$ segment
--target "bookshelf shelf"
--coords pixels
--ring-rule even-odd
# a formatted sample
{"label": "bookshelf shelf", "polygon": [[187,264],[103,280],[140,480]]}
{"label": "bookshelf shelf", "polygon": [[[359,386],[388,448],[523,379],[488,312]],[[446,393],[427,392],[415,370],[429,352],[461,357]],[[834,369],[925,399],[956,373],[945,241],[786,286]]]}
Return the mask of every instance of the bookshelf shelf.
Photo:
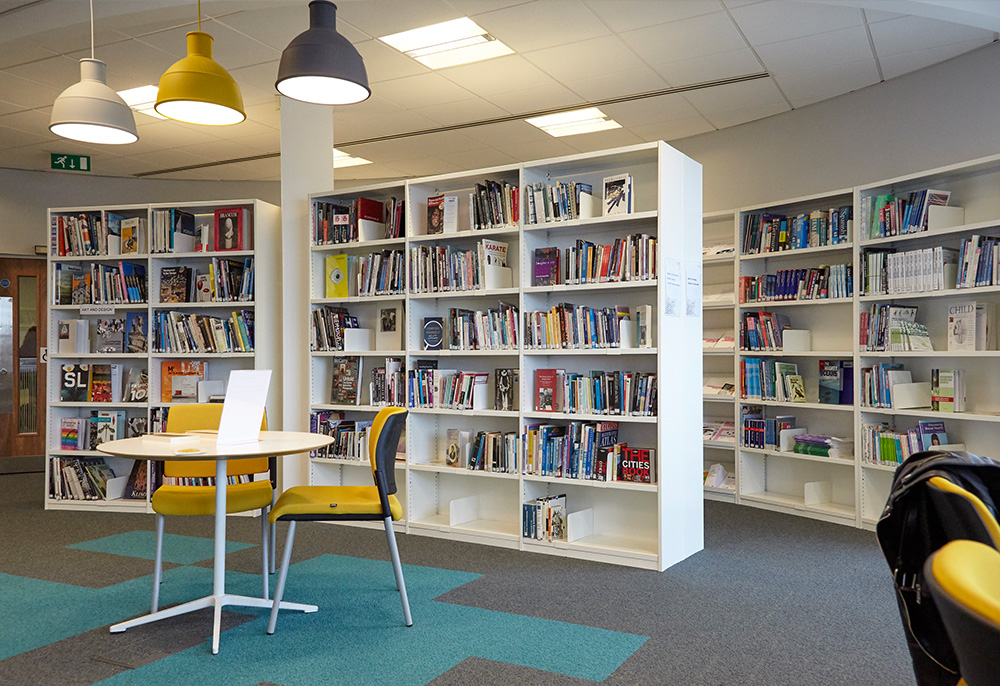
{"label": "bookshelf shelf", "polygon": [[849,252],[852,247],[852,243],[841,243],[841,244],[804,248],[792,250],[745,255],[739,256],[739,261],[743,262],[772,259],[794,259],[816,255],[821,255],[834,252]]}
{"label": "bookshelf shelf", "polygon": [[[366,359],[357,390],[361,405],[330,404],[333,356],[401,357],[403,379],[434,366],[445,373],[472,372],[487,376],[486,409],[495,407],[497,368],[517,370],[513,408],[464,410],[416,407],[409,410],[406,433],[408,461],[399,480],[407,532],[659,570],[663,570],[699,550],[703,545],[701,484],[694,410],[681,400],[681,388],[695,379],[678,373],[686,350],[694,351],[702,318],[687,313],[665,314],[663,284],[656,279],[533,286],[535,251],[541,248],[575,249],[577,239],[605,246],[618,239],[635,250],[656,248],[641,263],[688,265],[699,256],[700,167],[662,142],[405,181],[310,196],[315,223],[317,208],[367,199],[384,204],[393,199],[404,199],[402,240],[380,246],[404,251],[409,289],[426,275],[413,269],[410,258],[426,259],[430,248],[450,249],[460,256],[486,240],[504,243],[512,287],[457,291],[413,292],[391,296],[325,298],[328,257],[346,249],[341,245],[310,247],[311,309],[342,305],[362,328],[377,328],[383,303],[401,302],[402,350],[354,352],[309,352],[309,382],[303,384],[311,411],[344,411],[347,421],[366,421],[380,407],[368,404],[372,383]],[[466,469],[443,464],[446,449],[465,431],[471,440],[481,432],[519,441],[541,423],[563,431],[583,423],[603,426],[617,424],[617,440],[633,448],[652,448],[660,460],[659,483],[602,482]],[[657,394],[657,417],[533,412],[538,371],[564,367],[568,373],[624,371],[680,379],[676,392]],[[589,308],[645,308],[652,348],[524,349],[524,315],[583,300]],[[602,192],[604,178],[630,174],[634,200],[633,213],[527,225],[527,196],[537,184],[582,183]],[[451,311],[496,308],[498,303],[518,307],[519,348],[499,350],[449,350]],[[545,543],[521,537],[523,504],[564,494],[570,522],[592,517],[593,533],[570,542]],[[457,232],[427,235],[428,198],[457,196]],[[518,206],[521,216],[504,217],[497,229],[472,230],[473,207],[479,212],[486,188],[495,200],[489,211]],[[314,459],[308,464],[310,484],[357,483],[342,465]],[[424,321],[440,316],[446,327],[444,350],[423,350]],[[506,286],[506,272],[493,272],[475,283]],[[664,416],[679,420],[680,429],[666,436]],[[671,340],[671,355],[656,347],[657,340]],[[501,200],[516,191],[520,202],[505,205]],[[352,255],[377,245],[352,245]],[[719,310],[732,320],[733,305]],[[678,535],[679,522],[689,529]]]}
{"label": "bookshelf shelf", "polygon": [[952,419],[962,421],[992,423],[1000,423],[1000,411],[994,414],[988,413],[965,412],[947,413],[934,411],[929,408],[903,409],[879,408],[863,406],[859,410],[864,413],[890,415],[894,416],[947,419]]}
{"label": "bookshelf shelf", "polygon": [[389,238],[387,239],[377,239],[365,241],[359,241],[343,243],[335,243],[310,246],[310,251],[316,253],[330,253],[345,250],[362,250],[370,248],[382,248],[401,247],[405,241],[401,238]]}
{"label": "bookshelf shelf", "polygon": [[[181,402],[161,402],[164,393],[171,394],[170,376],[175,370],[173,360],[190,368],[202,364],[201,379],[226,382],[232,369],[272,369],[273,373],[266,407],[272,421],[280,427],[281,359],[276,355],[280,333],[279,208],[256,199],[49,209],[49,225],[53,230],[48,266],[54,288],[49,309],[49,351],[53,351],[47,373],[48,414],[45,508],[120,512],[150,512],[149,495],[158,484],[157,470],[146,468],[144,477],[132,469],[147,464],[106,456],[94,450],[63,451],[62,426],[114,426],[104,441],[159,430],[170,407]],[[211,353],[155,353],[154,337],[164,332],[155,325],[156,313],[178,312],[194,321],[213,321],[201,317],[214,317],[228,322],[233,310],[252,313],[255,352]],[[247,267],[252,260],[256,299],[207,302],[161,303],[161,275],[185,266],[192,271],[177,285],[189,295],[196,292],[196,271],[207,275],[214,257]],[[66,498],[69,477],[61,470],[74,458],[100,458],[118,477],[127,476],[137,498],[116,500]],[[216,209],[243,209],[242,243],[254,246],[253,250],[154,252],[147,251],[154,241],[169,240],[168,231],[185,235],[180,241],[212,240]],[[142,389],[141,402],[94,402],[61,400],[79,394],[64,386],[64,367],[77,364],[76,375],[85,364],[92,374],[87,385],[93,388],[94,372],[106,365],[120,365],[121,397],[128,398],[129,388]],[[89,278],[90,300],[99,300],[98,287],[105,286],[104,300],[114,287],[135,301],[134,289],[148,295],[143,303],[71,304],[62,287],[63,273],[86,272],[90,263],[102,267],[77,280]],[[58,254],[72,249],[68,232],[82,229],[78,218],[85,217],[91,235],[112,250],[134,240],[141,252],[84,257]],[[91,351],[113,344],[124,352],[102,353],[92,352],[68,353],[73,338],[59,340],[60,322],[64,330],[77,327],[77,348],[89,345]],[[239,285],[242,277],[226,266],[227,288]],[[201,347],[197,337],[187,329],[188,345]],[[196,384],[188,382],[180,393],[197,393]],[[233,340],[236,330],[214,332]],[[79,337],[87,329],[90,343],[81,345]],[[118,382],[117,373],[111,373],[111,384]],[[58,498],[57,485],[64,497]]]}
{"label": "bookshelf shelf", "polygon": [[985,221],[914,233],[882,238],[871,238],[860,241],[861,247],[867,248],[882,245],[911,242],[910,241],[926,239],[940,243],[940,239],[957,235],[963,235],[1000,228],[1000,219],[991,219]]}
{"label": "bookshelf shelf", "polygon": [[735,450],[736,446],[733,442],[717,440],[707,440],[703,442],[703,447],[712,449],[727,450]]}
{"label": "bookshelf shelf", "polygon": [[885,472],[894,473],[898,468],[898,464],[894,465],[890,465],[876,464],[871,463],[861,462],[860,465],[863,469],[868,469],[876,471],[881,471]]}
{"label": "bookshelf shelf", "polygon": [[407,351],[401,350],[374,350],[358,351],[354,350],[342,351],[325,351],[311,350],[310,355],[317,358],[330,357],[358,356],[365,357],[401,357],[405,355]]}
{"label": "bookshelf shelf", "polygon": [[735,403],[735,396],[726,396],[704,395],[703,400],[704,402],[723,403]]}
{"label": "bookshelf shelf", "polygon": [[703,349],[703,355],[708,356],[725,356],[730,357],[734,355],[735,349],[733,348],[721,348],[717,349]]}
{"label": "bookshelf shelf", "polygon": [[792,358],[796,357],[833,358],[853,358],[853,351],[816,351],[812,350],[808,351],[762,351],[740,350],[739,354],[745,357],[787,357]]}
{"label": "bookshelf shelf", "polygon": [[979,295],[986,295],[1000,293],[1000,286],[979,286],[968,288],[953,288],[937,291],[911,292],[869,295],[863,295],[858,299],[862,302],[884,302],[888,300],[906,300],[946,298],[967,299],[973,298]]}
{"label": "bookshelf shelf", "polygon": [[853,457],[849,458],[834,458],[771,450],[763,450],[759,449],[742,447],[741,450],[746,453],[751,454],[780,457],[799,460],[820,462],[826,464],[830,464],[849,467],[853,468],[855,461]]}
{"label": "bookshelf shelf", "polygon": [[783,401],[761,400],[743,399],[739,402],[746,404],[762,405],[792,409],[805,409],[826,410],[842,412],[853,412],[855,406],[849,405],[844,405],[830,404],[811,402],[789,402]]}
{"label": "bookshelf shelf", "polygon": [[992,350],[968,351],[953,351],[945,350],[923,351],[867,351],[861,350],[858,357],[865,358],[871,357],[876,358],[893,358],[897,357],[906,358],[993,358],[1000,357],[1000,351]]}
{"label": "bookshelf shelf", "polygon": [[773,300],[767,301],[745,302],[738,303],[740,308],[760,310],[776,307],[814,306],[831,305],[853,305],[853,299],[849,298],[820,298],[816,299],[790,300]]}
{"label": "bookshelf shelf", "polygon": [[764,491],[766,492],[748,493],[741,494],[741,500],[766,504],[778,505],[791,508],[804,513],[810,512],[840,519],[847,519],[853,521],[855,517],[855,507],[833,503],[826,503],[806,506],[804,498],[784,494]]}

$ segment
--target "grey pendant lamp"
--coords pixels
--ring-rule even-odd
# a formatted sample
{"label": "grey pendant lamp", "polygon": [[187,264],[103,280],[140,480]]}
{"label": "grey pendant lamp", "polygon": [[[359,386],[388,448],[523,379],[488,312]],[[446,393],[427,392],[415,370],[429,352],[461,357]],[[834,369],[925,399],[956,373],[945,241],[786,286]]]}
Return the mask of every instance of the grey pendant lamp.
{"label": "grey pendant lamp", "polygon": [[90,3],[91,21],[91,58],[80,59],[81,80],[63,91],[54,101],[49,129],[56,135],[78,141],[103,144],[126,144],[139,140],[133,112],[119,95],[106,84],[106,63],[94,58],[93,17],[93,0]]}
{"label": "grey pendant lamp", "polygon": [[275,87],[282,94],[292,99],[315,104],[336,105],[353,104],[367,99],[371,94],[363,59],[354,46],[336,30],[336,5],[328,0],[312,0],[309,4],[310,28],[293,39],[284,50],[281,57]]}

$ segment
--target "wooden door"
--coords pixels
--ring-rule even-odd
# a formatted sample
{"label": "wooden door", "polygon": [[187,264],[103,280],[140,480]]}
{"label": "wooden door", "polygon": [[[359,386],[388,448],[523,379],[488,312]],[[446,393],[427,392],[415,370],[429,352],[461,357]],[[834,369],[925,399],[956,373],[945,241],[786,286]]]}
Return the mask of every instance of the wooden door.
{"label": "wooden door", "polygon": [[46,386],[46,368],[43,352],[47,339],[47,297],[46,260],[27,257],[18,258],[0,258],[0,458],[37,455],[45,453]]}

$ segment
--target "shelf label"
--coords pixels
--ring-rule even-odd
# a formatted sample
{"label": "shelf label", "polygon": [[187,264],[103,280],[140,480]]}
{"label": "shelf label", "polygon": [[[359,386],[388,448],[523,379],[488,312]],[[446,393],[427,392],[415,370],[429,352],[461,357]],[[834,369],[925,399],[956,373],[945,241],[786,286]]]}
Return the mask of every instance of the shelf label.
{"label": "shelf label", "polygon": [[686,284],[686,315],[690,317],[700,316],[702,308],[702,262],[687,261],[685,265]]}
{"label": "shelf label", "polygon": [[80,315],[113,315],[115,310],[114,305],[108,304],[88,304],[80,306]]}
{"label": "shelf label", "polygon": [[50,153],[51,159],[51,169],[56,170],[67,170],[91,172],[90,156],[54,153]]}
{"label": "shelf label", "polygon": [[680,261],[667,258],[664,262],[661,273],[664,286],[664,315],[670,317],[681,317],[682,290],[683,282]]}

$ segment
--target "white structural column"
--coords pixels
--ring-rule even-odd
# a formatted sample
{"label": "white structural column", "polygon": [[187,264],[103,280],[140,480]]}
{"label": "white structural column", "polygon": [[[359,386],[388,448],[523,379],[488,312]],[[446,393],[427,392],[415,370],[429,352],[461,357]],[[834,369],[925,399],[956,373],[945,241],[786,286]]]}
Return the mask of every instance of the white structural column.
{"label": "white structural column", "polygon": [[[309,394],[301,392],[303,388],[309,388],[310,364],[308,353],[308,334],[310,327],[309,241],[304,238],[310,227],[308,195],[333,188],[333,112],[331,107],[303,103],[280,95],[281,119],[282,329],[281,358],[283,362],[283,430],[308,431]],[[284,489],[308,483],[308,459],[304,454],[300,459],[286,458],[282,463],[280,488]]]}

